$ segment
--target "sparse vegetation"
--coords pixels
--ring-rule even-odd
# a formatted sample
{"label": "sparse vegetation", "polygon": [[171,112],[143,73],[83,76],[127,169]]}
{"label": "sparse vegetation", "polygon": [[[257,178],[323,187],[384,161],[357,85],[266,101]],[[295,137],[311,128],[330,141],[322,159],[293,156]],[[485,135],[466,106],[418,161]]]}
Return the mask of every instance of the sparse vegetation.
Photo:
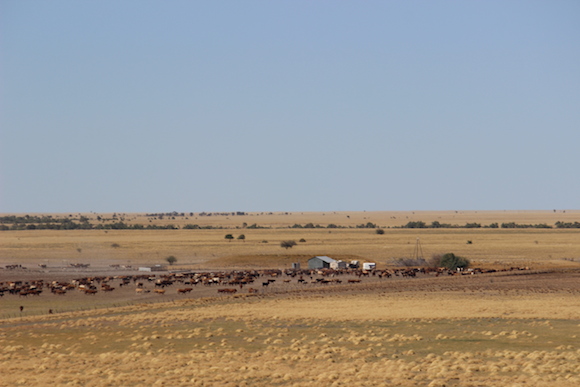
{"label": "sparse vegetation", "polygon": [[165,260],[171,265],[175,264],[177,262],[177,258],[175,256],[171,255],[172,256],[168,256]]}
{"label": "sparse vegetation", "polygon": [[[48,379],[59,385],[246,385],[250,379],[253,386],[285,385],[315,387],[335,384],[354,385],[436,386],[449,385],[491,386],[510,385],[514,380],[523,385],[557,385],[561,387],[574,387],[580,384],[577,319],[564,317],[571,311],[545,294],[536,302],[509,295],[484,297],[474,302],[473,296],[462,292],[451,298],[444,294],[420,294],[391,292],[388,297],[376,294],[334,294],[330,297],[234,298],[213,303],[208,300],[179,300],[162,304],[70,312],[64,315],[27,316],[4,320],[0,341],[3,359],[0,368],[3,384],[10,385],[45,386]],[[575,305],[574,294],[563,296],[568,307]],[[256,312],[248,315],[248,306]]]}
{"label": "sparse vegetation", "polygon": [[443,255],[434,255],[431,260],[431,265],[434,267],[443,267],[451,270],[455,270],[459,268],[464,269],[468,268],[470,264],[470,260],[463,257],[457,256],[453,253],[447,253]]}
{"label": "sparse vegetation", "polygon": [[297,244],[294,240],[285,240],[287,241],[282,241],[280,244],[280,246],[286,249],[287,249],[291,248]]}
{"label": "sparse vegetation", "polygon": [[422,258],[398,258],[393,261],[393,264],[397,266],[410,267],[423,267],[427,266],[427,262]]}

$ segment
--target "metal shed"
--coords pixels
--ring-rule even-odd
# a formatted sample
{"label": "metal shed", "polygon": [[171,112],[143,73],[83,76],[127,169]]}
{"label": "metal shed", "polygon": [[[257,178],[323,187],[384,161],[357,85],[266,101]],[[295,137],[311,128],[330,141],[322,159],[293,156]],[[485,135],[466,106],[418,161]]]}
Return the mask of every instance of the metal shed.
{"label": "metal shed", "polygon": [[311,269],[330,268],[331,263],[333,263],[337,261],[327,256],[317,256],[308,260],[308,268]]}

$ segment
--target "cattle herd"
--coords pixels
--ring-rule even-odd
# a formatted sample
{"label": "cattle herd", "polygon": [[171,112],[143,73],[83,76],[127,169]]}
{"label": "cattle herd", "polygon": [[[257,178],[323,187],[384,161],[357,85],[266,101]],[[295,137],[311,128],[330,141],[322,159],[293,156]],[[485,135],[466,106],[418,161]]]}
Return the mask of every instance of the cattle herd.
{"label": "cattle herd", "polygon": [[[234,294],[245,290],[248,295],[263,292],[275,283],[298,286],[309,286],[349,284],[357,284],[372,278],[376,281],[393,277],[412,278],[419,276],[462,275],[472,275],[497,271],[491,270],[472,269],[465,271],[453,271],[441,268],[403,268],[366,271],[357,269],[325,269],[250,270],[239,270],[204,272],[181,272],[162,274],[145,274],[83,277],[65,281],[29,280],[0,282],[0,297],[6,294],[23,297],[39,296],[45,292],[60,296],[76,291],[89,295],[100,293],[109,293],[121,288],[133,288],[136,294],[152,293],[163,295],[171,293],[181,295],[191,293],[195,287],[217,287],[217,294]],[[528,268],[511,268],[510,270],[522,270]]]}

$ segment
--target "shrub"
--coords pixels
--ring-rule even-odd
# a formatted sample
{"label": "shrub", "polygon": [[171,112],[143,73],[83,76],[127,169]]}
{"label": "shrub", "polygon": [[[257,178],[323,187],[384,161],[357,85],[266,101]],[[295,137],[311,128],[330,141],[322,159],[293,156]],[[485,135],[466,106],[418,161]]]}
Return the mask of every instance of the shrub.
{"label": "shrub", "polygon": [[173,265],[176,261],[177,263],[177,258],[174,256],[170,256],[166,258],[166,261],[171,265]]}
{"label": "shrub", "polygon": [[439,257],[435,256],[433,260],[438,260],[437,267],[443,267],[447,268],[451,270],[455,270],[458,268],[465,269],[469,267],[470,263],[469,259],[463,257],[457,256],[453,253],[447,253]]}
{"label": "shrub", "polygon": [[376,234],[381,235],[382,235],[386,232],[382,229],[378,228],[375,230]]}
{"label": "shrub", "polygon": [[296,245],[296,242],[294,240],[291,240],[287,241],[282,241],[280,244],[280,246],[286,249],[292,248],[292,247]]}
{"label": "shrub", "polygon": [[428,263],[422,258],[397,258],[399,259],[395,259],[393,263],[397,266],[414,267],[424,266]]}
{"label": "shrub", "polygon": [[427,226],[425,222],[419,221],[410,221],[402,228],[427,228]]}

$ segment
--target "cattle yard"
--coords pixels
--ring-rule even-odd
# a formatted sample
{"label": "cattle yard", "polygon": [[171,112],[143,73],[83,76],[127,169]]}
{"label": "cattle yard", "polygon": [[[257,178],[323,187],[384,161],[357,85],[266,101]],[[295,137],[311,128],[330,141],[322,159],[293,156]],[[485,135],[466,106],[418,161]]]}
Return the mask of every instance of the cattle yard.
{"label": "cattle yard", "polygon": [[[580,381],[580,237],[578,230],[495,229],[406,230],[385,228],[385,235],[378,235],[371,229],[269,229],[169,230],[11,231],[1,232],[0,309],[0,385],[45,385],[48,379],[59,385],[112,386],[162,385],[301,386],[375,386],[579,385]],[[452,251],[472,259],[472,271],[456,272],[419,267],[393,266],[394,258],[410,255],[417,237],[429,254]],[[418,214],[335,213],[306,215],[302,218],[285,215],[258,215],[282,227],[286,224],[344,218],[358,225],[361,221],[413,217]],[[315,254],[377,262],[377,270],[343,269],[289,270],[292,262],[302,263]],[[179,261],[166,272],[138,273],[138,265],[162,264],[167,255],[175,255]],[[516,222],[540,222],[559,214],[525,212],[522,219],[511,213],[505,216]],[[213,226],[236,224],[230,215],[209,216]],[[303,238],[307,240],[286,251],[278,241]],[[497,221],[501,213],[485,213],[479,221]],[[436,220],[463,215],[456,213],[430,213]],[[245,234],[246,240],[225,240],[225,233]],[[478,220],[473,212],[459,219],[469,221]]]}

